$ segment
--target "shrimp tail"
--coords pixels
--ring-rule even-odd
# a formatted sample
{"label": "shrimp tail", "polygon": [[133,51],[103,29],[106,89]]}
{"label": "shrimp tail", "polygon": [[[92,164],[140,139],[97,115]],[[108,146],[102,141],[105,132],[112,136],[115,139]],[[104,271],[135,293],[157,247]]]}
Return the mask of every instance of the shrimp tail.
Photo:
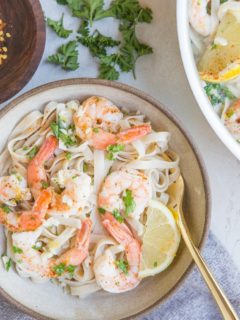
{"label": "shrimp tail", "polygon": [[78,232],[75,238],[74,242],[73,247],[63,254],[55,263],[56,265],[60,263],[64,263],[66,265],[71,265],[76,266],[81,264],[85,259],[88,255],[88,253],[92,223],[91,219],[88,218],[83,221],[81,229]]}
{"label": "shrimp tail", "polygon": [[144,125],[139,125],[125,130],[117,134],[117,143],[120,143],[127,144],[136,140],[150,133],[152,129],[150,124],[142,124]]}
{"label": "shrimp tail", "polygon": [[56,137],[52,136],[49,136],[44,142],[40,149],[36,155],[30,162],[27,169],[27,180],[32,192],[35,199],[38,197],[43,188],[43,182],[47,182],[47,176],[44,167],[44,163],[50,158],[51,158],[58,145],[58,141]]}
{"label": "shrimp tail", "polygon": [[142,124],[144,125],[140,125],[124,130],[117,134],[113,134],[99,129],[97,133],[94,133],[93,138],[93,147],[96,149],[102,150],[106,150],[108,146],[116,144],[127,144],[136,140],[150,133],[152,129],[151,128],[150,124]]}
{"label": "shrimp tail", "polygon": [[[33,231],[37,229],[42,223],[45,216],[47,212],[48,207],[51,201],[52,195],[51,191],[45,189],[40,195],[36,201],[33,207],[32,211],[24,211],[18,214],[13,212],[7,214],[1,207],[0,212],[0,223],[5,225],[10,231],[15,232],[20,232]],[[10,221],[16,222],[14,223]]]}

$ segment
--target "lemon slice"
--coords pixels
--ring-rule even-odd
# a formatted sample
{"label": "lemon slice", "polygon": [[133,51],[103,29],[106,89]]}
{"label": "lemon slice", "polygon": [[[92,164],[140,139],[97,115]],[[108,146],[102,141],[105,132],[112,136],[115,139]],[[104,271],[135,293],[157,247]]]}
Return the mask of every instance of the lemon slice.
{"label": "lemon slice", "polygon": [[218,27],[213,43],[209,45],[198,64],[198,68],[201,79],[205,81],[218,83],[226,81],[232,79],[240,74],[240,16],[239,11],[227,11],[223,17]]}
{"label": "lemon slice", "polygon": [[180,233],[173,215],[169,209],[159,201],[151,200],[148,207],[147,215],[146,230],[143,237],[142,254],[142,258],[140,268],[139,277],[142,278],[154,275],[161,272],[167,268],[172,262],[176,254],[180,241]]}

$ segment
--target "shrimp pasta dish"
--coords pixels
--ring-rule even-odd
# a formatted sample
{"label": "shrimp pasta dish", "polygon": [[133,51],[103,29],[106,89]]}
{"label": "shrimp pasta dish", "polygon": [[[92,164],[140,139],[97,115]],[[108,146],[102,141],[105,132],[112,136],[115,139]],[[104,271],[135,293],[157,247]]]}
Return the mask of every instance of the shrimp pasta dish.
{"label": "shrimp pasta dish", "polygon": [[224,0],[189,0],[189,5],[188,10],[190,27],[189,32],[194,55],[201,80],[202,85],[214,109],[219,116],[222,122],[235,139],[236,141],[240,142],[240,17],[240,1]]}
{"label": "shrimp pasta dish", "polygon": [[135,288],[143,278],[157,274],[167,268],[175,257],[180,241],[180,234],[173,214],[169,206],[171,199],[168,190],[180,175],[178,155],[169,149],[170,132],[156,132],[141,113],[129,113],[123,106],[119,107],[104,97],[92,96],[83,101],[49,102],[42,111],[33,111],[25,116],[13,130],[0,157],[0,222],[3,226],[6,237],[6,249],[2,257],[2,264],[6,271],[16,272],[21,276],[37,283],[49,281],[54,285],[59,285],[67,293],[82,298],[97,291],[102,290],[113,293],[121,293]]}

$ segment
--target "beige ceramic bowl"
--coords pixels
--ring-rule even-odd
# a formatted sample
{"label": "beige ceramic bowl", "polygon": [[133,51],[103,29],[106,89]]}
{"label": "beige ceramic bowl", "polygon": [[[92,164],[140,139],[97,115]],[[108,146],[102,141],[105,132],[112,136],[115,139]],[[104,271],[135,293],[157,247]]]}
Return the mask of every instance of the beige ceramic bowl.
{"label": "beige ceramic bowl", "polygon": [[[33,110],[42,109],[49,100],[67,101],[72,98],[82,100],[92,95],[99,95],[104,96],[113,101],[116,105],[125,107],[132,111],[138,110],[149,118],[154,129],[170,131],[172,135],[170,147],[179,154],[181,159],[181,168],[186,184],[186,191],[184,201],[184,209],[187,221],[195,243],[201,245],[206,232],[209,216],[209,197],[205,174],[196,151],[189,139],[177,120],[159,103],[145,94],[125,85],[111,82],[88,79],[75,79],[55,82],[45,85],[31,91],[16,99],[3,110],[0,115],[0,126],[1,130],[0,141],[0,150],[4,146],[11,131],[24,115]],[[104,292],[97,293],[83,300],[65,295],[60,288],[50,284],[35,284],[28,280],[20,278],[13,270],[6,272],[1,266],[0,271],[0,293],[25,312],[39,319],[90,320],[109,320],[130,318],[135,319],[141,314],[146,314],[163,301],[180,284],[192,265],[192,259],[182,242],[173,264],[167,270],[156,276],[145,280],[134,290],[128,293],[115,295]],[[4,248],[5,242],[3,231],[0,229],[0,248]]]}

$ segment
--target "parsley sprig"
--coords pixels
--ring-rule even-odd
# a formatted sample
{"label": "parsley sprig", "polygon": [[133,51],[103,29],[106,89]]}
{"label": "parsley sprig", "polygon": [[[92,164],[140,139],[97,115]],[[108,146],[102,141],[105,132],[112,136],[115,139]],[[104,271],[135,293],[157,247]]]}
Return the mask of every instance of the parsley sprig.
{"label": "parsley sprig", "polygon": [[227,98],[231,100],[236,99],[236,98],[232,92],[225,86],[221,84],[211,83],[207,83],[204,89],[212,105],[214,106],[221,103],[224,103],[225,98]]}
{"label": "parsley sprig", "polygon": [[133,197],[132,192],[131,190],[127,189],[126,188],[125,195],[124,197],[123,195],[123,201],[125,208],[125,213],[127,216],[134,211],[134,210],[136,206],[136,204]]}
{"label": "parsley sprig", "polygon": [[120,144],[113,144],[115,145],[111,145],[107,147],[107,153],[106,158],[109,160],[115,160],[115,158],[118,152],[123,151],[124,149],[124,145]]}
{"label": "parsley sprig", "polygon": [[72,127],[66,127],[66,126],[63,120],[59,117],[57,121],[50,124],[51,129],[53,133],[56,137],[57,138],[62,141],[65,145],[67,147],[75,146],[77,142],[76,138],[74,135],[70,134],[68,134],[68,130],[71,130],[72,132]]}
{"label": "parsley sprig", "polygon": [[77,42],[75,41],[69,41],[68,43],[64,44],[58,48],[56,54],[50,55],[48,58],[48,62],[50,62],[59,65],[65,70],[75,70],[79,67],[78,58]]}
{"label": "parsley sprig", "polygon": [[[153,52],[151,47],[144,43],[140,42],[136,34],[136,26],[140,23],[150,23],[152,19],[152,12],[150,8],[144,8],[140,5],[138,0],[113,0],[106,10],[104,6],[104,0],[55,0],[60,4],[68,6],[72,12],[72,15],[81,19],[80,27],[78,30],[79,36],[76,37],[76,40],[83,45],[88,47],[93,57],[97,58],[99,62],[99,78],[111,80],[118,80],[121,72],[132,72],[135,79],[136,77],[135,67],[137,61],[141,56],[149,54]],[[70,70],[76,70],[79,66],[77,60],[78,53],[76,47],[76,41],[70,41],[69,43],[62,46],[57,50],[57,53],[49,57],[47,61],[61,65],[63,69]],[[102,34],[97,30],[90,31],[94,22],[108,17],[112,17],[120,21],[119,29],[121,36],[121,41],[112,38]],[[63,20],[51,22],[50,27],[61,30],[65,34],[62,30],[63,26]],[[109,52],[110,47],[111,51]]]}
{"label": "parsley sprig", "polygon": [[53,267],[53,271],[59,276],[61,276],[66,272],[70,274],[70,276],[73,276],[74,272],[76,268],[76,266],[70,265],[66,265],[65,263],[61,263]]}
{"label": "parsley sprig", "polygon": [[64,38],[68,38],[69,36],[73,31],[71,30],[65,29],[63,23],[64,14],[63,13],[59,21],[58,19],[57,21],[50,18],[47,18],[47,24],[51,29],[55,31],[58,36]]}
{"label": "parsley sprig", "polygon": [[123,273],[127,275],[128,273],[128,268],[129,266],[127,261],[123,260],[116,260],[115,262],[117,267],[123,271]]}

